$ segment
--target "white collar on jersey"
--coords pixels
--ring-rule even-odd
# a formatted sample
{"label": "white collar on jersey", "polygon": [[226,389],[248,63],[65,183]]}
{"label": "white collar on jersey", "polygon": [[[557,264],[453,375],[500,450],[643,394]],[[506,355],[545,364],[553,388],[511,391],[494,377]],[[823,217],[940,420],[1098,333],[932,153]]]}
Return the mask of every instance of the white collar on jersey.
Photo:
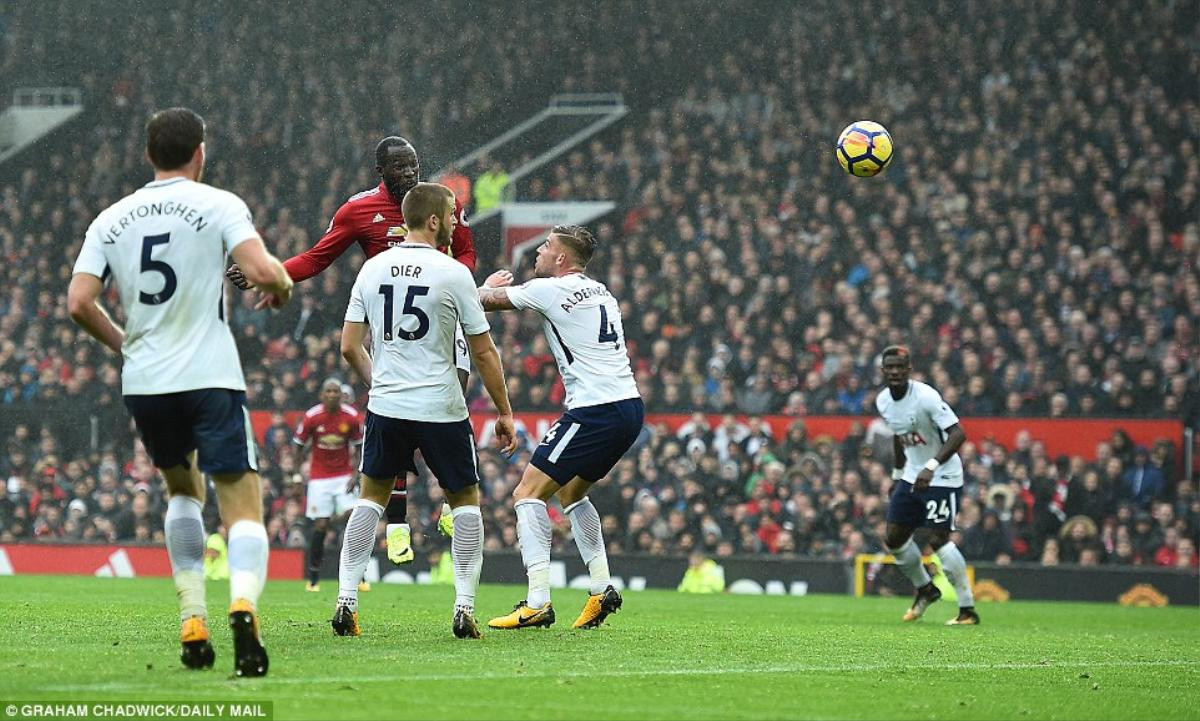
{"label": "white collar on jersey", "polygon": [[147,188],[154,187],[161,187],[183,181],[188,181],[190,182],[188,178],[180,177],[174,177],[169,179],[152,181],[143,186]]}

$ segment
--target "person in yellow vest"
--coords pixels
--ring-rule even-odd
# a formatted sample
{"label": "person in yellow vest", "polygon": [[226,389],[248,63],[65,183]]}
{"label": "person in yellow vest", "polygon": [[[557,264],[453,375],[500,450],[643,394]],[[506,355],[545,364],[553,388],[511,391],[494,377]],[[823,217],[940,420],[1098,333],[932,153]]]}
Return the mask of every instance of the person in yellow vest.
{"label": "person in yellow vest", "polygon": [[500,204],[509,183],[509,176],[498,163],[493,162],[487,166],[488,170],[478,177],[475,183],[474,192],[475,208],[474,212],[478,214],[495,207]]}
{"label": "person in yellow vest", "polygon": [[445,551],[434,551],[430,556],[430,584],[435,585],[452,585],[454,582],[454,571],[452,554]]}
{"label": "person in yellow vest", "polygon": [[204,576],[206,580],[229,580],[229,571],[226,541],[224,537],[225,531],[224,526],[220,526],[218,531],[208,535],[204,557]]}
{"label": "person in yellow vest", "polygon": [[719,593],[724,591],[725,587],[724,569],[713,560],[709,559],[702,553],[697,551],[692,553],[689,558],[689,565],[677,590],[686,593]]}

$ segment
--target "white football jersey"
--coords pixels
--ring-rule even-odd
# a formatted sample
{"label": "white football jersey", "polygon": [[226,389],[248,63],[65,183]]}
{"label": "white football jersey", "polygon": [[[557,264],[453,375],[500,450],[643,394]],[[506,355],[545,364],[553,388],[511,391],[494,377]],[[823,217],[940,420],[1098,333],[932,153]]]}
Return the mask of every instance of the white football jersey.
{"label": "white football jersey", "polygon": [[537,279],[507,289],[508,297],[516,309],[532,308],[542,314],[544,331],[557,363],[566,391],[565,405],[567,409],[599,405],[639,397],[625,343],[619,305],[603,284],[579,272],[559,277]]}
{"label": "white football jersey", "polygon": [[[947,436],[945,430],[958,423],[959,419],[934,388],[920,381],[910,380],[906,394],[899,400],[893,399],[890,389],[885,388],[876,396],[876,407],[884,420],[895,436],[899,437],[904,446],[906,462],[903,471],[903,480],[913,483],[925,464],[940,451]],[[956,488],[963,486],[963,465],[957,453],[935,471],[930,485]]]}
{"label": "white football jersey", "polygon": [[378,415],[405,420],[440,422],[461,421],[469,416],[458,378],[455,357],[455,333],[460,325],[468,337],[490,331],[471,273],[462,264],[430,246],[419,243],[401,243],[365,261],[354,284],[345,317],[347,322],[366,322],[371,328],[372,381],[367,409]]}
{"label": "white football jersey", "polygon": [[259,237],[245,203],[232,193],[181,177],[152,182],[103,211],[89,227],[73,271],[115,281],[126,319],[121,386],[125,395],[163,394],[208,388],[246,390],[235,341],[225,320],[223,291],[228,253],[243,241]]}

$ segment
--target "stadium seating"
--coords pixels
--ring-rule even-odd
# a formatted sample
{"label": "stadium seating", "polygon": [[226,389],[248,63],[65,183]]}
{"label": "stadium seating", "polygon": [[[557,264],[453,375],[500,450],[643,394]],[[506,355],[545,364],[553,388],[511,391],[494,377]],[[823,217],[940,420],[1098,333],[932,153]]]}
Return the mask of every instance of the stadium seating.
{"label": "stadium seating", "polygon": [[[557,91],[621,91],[634,112],[621,123],[517,185],[520,200],[613,200],[619,209],[597,226],[602,248],[592,270],[623,302],[627,338],[643,395],[653,412],[812,415],[873,413],[877,353],[889,342],[912,346],[915,366],[962,416],[1172,418],[1200,430],[1200,169],[1196,55],[1173,28],[1189,5],[1125,0],[1078,13],[1036,2],[916,12],[763,3],[697,4],[692,13],[666,2],[614,2],[581,17],[471,6],[480,17],[446,6],[455,37],[414,57],[405,38],[432,35],[433,17],[406,17],[370,43],[316,42],[301,13],[263,4],[238,21],[198,1],[167,13],[79,12],[77,2],[58,1],[52,29],[38,25],[50,15],[20,5],[0,33],[0,76],[6,83],[79,85],[89,112],[0,170],[0,480],[0,538],[151,540],[161,536],[162,489],[132,434],[119,394],[119,363],[72,325],[63,293],[84,231],[96,212],[145,180],[140,127],[148,110],[167,104],[189,104],[211,123],[209,181],[245,196],[270,247],[284,257],[311,246],[346,195],[374,184],[369,149],[386,132],[410,136],[429,166],[450,159]],[[744,421],[680,434],[656,427],[596,492],[610,546],[626,551],[798,554],[842,558],[880,549],[891,448],[865,427],[838,443],[796,432],[770,439]],[[1140,450],[1119,435],[1089,457],[1050,459],[1033,442],[1006,448],[976,437],[964,451],[968,480],[961,546],[971,559],[1196,565],[1200,502],[1169,442]],[[361,256],[356,252],[300,286],[293,304],[279,314],[253,310],[253,297],[230,289],[231,313],[255,408],[280,412],[309,406],[325,376],[348,374],[337,352],[342,306]],[[559,407],[563,393],[534,316],[509,315],[493,321],[516,409],[546,411]],[[303,484],[290,482],[301,470],[285,424],[275,423],[264,442],[271,538],[282,545],[304,545]],[[845,176],[834,161],[831,144],[842,126],[861,117],[886,123],[899,153],[886,175],[873,182]],[[482,452],[488,544],[511,548],[513,519],[507,500],[524,460]],[[418,546],[438,543],[429,520],[440,499],[425,480],[410,495]],[[149,33],[180,49],[175,63],[148,63],[134,39]],[[352,0],[321,10],[370,19],[375,6]],[[733,21],[761,28],[761,35],[716,41]],[[190,43],[194,25],[226,41],[205,48]],[[483,257],[479,278],[505,259]],[[488,410],[476,381],[471,408]]]}

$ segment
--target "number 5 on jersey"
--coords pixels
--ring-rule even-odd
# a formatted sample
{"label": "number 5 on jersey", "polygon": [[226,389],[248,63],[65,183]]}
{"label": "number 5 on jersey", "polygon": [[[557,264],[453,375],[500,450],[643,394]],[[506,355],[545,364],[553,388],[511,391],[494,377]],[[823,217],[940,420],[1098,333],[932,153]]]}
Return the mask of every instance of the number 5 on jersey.
{"label": "number 5 on jersey", "polygon": [[411,315],[417,319],[417,327],[411,331],[395,327],[393,320],[394,286],[388,284],[384,284],[379,287],[379,293],[384,297],[383,314],[383,340],[388,341],[394,340],[393,333],[402,339],[412,341],[421,339],[428,333],[430,326],[430,319],[425,312],[414,304],[414,300],[418,297],[428,295],[430,291],[429,286],[408,286],[401,311],[402,315]]}
{"label": "number 5 on jersey", "polygon": [[178,285],[176,273],[170,265],[163,261],[152,259],[153,248],[157,245],[169,243],[170,233],[143,237],[140,273],[156,272],[162,275],[163,283],[161,290],[154,293],[139,292],[138,297],[139,302],[148,305],[158,305],[166,302],[175,294]]}

